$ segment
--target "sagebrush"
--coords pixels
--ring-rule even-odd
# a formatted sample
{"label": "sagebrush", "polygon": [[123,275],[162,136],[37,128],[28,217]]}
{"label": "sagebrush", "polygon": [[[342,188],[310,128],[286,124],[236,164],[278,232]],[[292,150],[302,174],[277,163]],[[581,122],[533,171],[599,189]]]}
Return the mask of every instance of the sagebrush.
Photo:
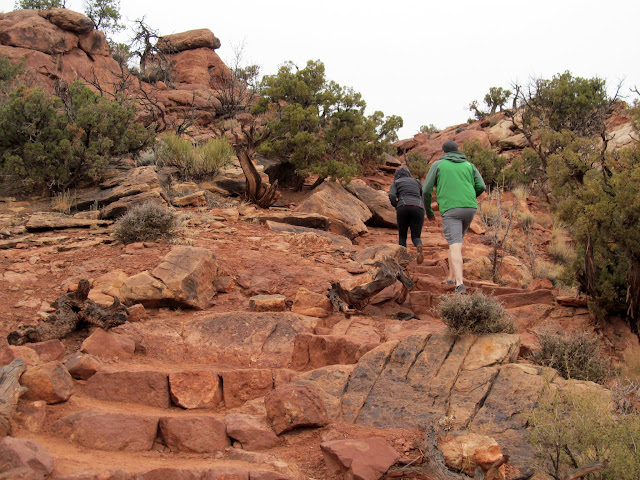
{"label": "sagebrush", "polygon": [[145,203],[131,209],[116,222],[115,226],[114,235],[117,240],[125,244],[147,241],[152,241],[162,238],[170,238],[176,235],[177,220],[174,214],[166,209],[162,206],[154,203]]}
{"label": "sagebrush", "polygon": [[171,133],[163,136],[158,154],[158,159],[162,164],[172,166],[178,169],[180,177],[187,179],[201,179],[211,177],[217,174],[222,168],[230,163],[233,152],[231,145],[225,138],[212,139],[203,144],[195,146],[187,139]]}
{"label": "sagebrush", "polygon": [[480,334],[495,333],[515,333],[516,329],[512,321],[507,315],[503,305],[493,297],[484,294],[480,292],[476,292],[470,295],[447,295],[440,297],[439,312],[442,321],[448,326],[451,333],[458,335],[466,333]]}
{"label": "sagebrush", "polygon": [[561,335],[553,333],[543,333],[538,336],[541,349],[530,354],[529,359],[539,365],[555,368],[561,376],[567,379],[586,380],[598,383],[604,383],[609,376],[610,372],[609,362],[602,356],[598,338],[585,332],[574,333]]}

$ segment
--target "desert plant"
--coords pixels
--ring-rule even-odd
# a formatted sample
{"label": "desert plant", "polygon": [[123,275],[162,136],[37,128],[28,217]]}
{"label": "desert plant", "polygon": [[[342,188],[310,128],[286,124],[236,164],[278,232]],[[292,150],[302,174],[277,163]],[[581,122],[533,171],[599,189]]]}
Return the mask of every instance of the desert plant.
{"label": "desert plant", "polygon": [[499,283],[499,273],[505,251],[507,247],[507,240],[511,231],[513,220],[513,213],[515,210],[515,200],[510,209],[503,209],[501,191],[498,187],[492,190],[488,190],[489,199],[480,205],[480,212],[482,221],[487,231],[487,236],[493,249],[489,255],[492,265],[492,278],[494,283]]}
{"label": "desert plant", "polygon": [[152,241],[161,238],[170,238],[174,236],[177,223],[175,215],[160,205],[148,202],[131,208],[126,214],[119,218],[115,225],[114,235],[117,240],[125,244],[144,241]]}
{"label": "desert plant", "polygon": [[517,199],[521,202],[525,202],[530,193],[530,191],[529,187],[522,185],[517,185],[511,189],[512,192]]}
{"label": "desert plant", "polygon": [[562,265],[567,265],[574,261],[576,255],[573,247],[565,240],[561,238],[556,238],[551,241],[548,246],[547,251],[551,258],[556,262]]}
{"label": "desert plant", "polygon": [[75,194],[73,194],[68,190],[59,193],[54,196],[52,204],[52,210],[63,213],[68,214],[70,213],[72,208],[76,203]]}
{"label": "desert plant", "polygon": [[470,162],[474,164],[482,176],[487,186],[496,186],[500,183],[504,183],[502,174],[501,173],[507,163],[506,158],[498,154],[489,148],[484,149],[478,140],[474,140],[470,142],[465,142],[462,146],[461,150],[467,157]]}
{"label": "desert plant", "polygon": [[531,228],[535,222],[535,218],[534,214],[529,211],[520,211],[520,210],[516,212],[516,217],[518,221],[518,225],[527,233]]}
{"label": "desert plant", "polygon": [[529,418],[528,440],[535,447],[538,466],[555,479],[580,478],[576,473],[589,467],[595,467],[588,478],[603,480],[640,479],[640,451],[637,447],[637,440],[640,434],[640,415],[617,413],[607,391],[585,393],[581,391],[545,389]]}
{"label": "desert plant", "polygon": [[567,379],[586,380],[602,384],[609,377],[611,369],[608,362],[601,354],[601,349],[598,342],[598,338],[585,332],[572,333],[563,335],[545,332],[539,335],[540,350],[533,352],[528,359],[539,365],[555,368],[561,376]]}
{"label": "desert plant", "polygon": [[555,284],[561,279],[563,272],[562,267],[556,264],[542,260],[536,260],[533,266],[532,274],[534,278],[547,279],[551,281]]}
{"label": "desert plant", "polygon": [[218,138],[210,140],[202,145],[193,146],[189,140],[170,132],[162,138],[162,142],[158,154],[158,160],[163,164],[177,167],[181,178],[196,179],[214,176],[218,171],[230,162],[233,150],[226,138]]}
{"label": "desert plant", "polygon": [[410,171],[414,177],[420,179],[424,179],[426,175],[429,168],[428,160],[424,156],[418,152],[411,151],[407,155],[406,162],[408,167]]}
{"label": "desert plant", "polygon": [[481,334],[490,333],[515,333],[515,327],[508,317],[502,304],[493,297],[484,294],[480,292],[476,292],[470,295],[445,295],[440,297],[439,312],[441,319],[448,327],[450,332],[455,335],[467,333]]}

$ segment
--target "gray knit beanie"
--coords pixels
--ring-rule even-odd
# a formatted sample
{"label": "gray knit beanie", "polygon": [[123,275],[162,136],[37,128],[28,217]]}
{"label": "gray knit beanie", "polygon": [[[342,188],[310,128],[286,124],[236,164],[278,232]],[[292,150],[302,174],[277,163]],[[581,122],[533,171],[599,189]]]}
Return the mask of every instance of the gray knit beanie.
{"label": "gray knit beanie", "polygon": [[443,144],[442,149],[445,153],[458,151],[458,146],[455,141],[448,140],[450,141],[447,141]]}

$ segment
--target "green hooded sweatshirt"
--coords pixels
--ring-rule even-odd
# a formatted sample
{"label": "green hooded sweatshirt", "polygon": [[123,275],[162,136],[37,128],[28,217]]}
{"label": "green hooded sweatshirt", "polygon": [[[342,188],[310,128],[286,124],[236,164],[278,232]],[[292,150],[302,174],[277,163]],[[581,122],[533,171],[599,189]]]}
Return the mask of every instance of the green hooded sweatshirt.
{"label": "green hooded sweatshirt", "polygon": [[431,206],[432,188],[436,186],[436,198],[441,215],[452,208],[477,208],[477,197],[487,189],[480,174],[475,166],[467,160],[465,154],[458,151],[446,153],[437,161],[432,164],[422,188],[422,194],[428,219],[436,216]]}

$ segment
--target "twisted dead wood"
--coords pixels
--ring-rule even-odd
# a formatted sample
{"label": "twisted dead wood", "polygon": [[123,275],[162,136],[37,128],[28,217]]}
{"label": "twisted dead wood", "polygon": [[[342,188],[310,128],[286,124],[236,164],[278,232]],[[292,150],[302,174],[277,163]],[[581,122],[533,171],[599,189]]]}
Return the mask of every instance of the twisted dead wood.
{"label": "twisted dead wood", "polygon": [[97,326],[107,330],[124,323],[129,315],[129,311],[116,296],[112,305],[104,308],[89,299],[90,284],[88,280],[84,279],[79,282],[78,289],[74,292],[65,294],[51,304],[57,310],[42,323],[36,326],[32,325],[21,326],[7,336],[8,343],[12,345],[22,345],[26,343],[39,342],[55,339],[62,339],[72,332],[90,326]]}
{"label": "twisted dead wood", "polygon": [[9,364],[0,369],[0,439],[11,434],[11,420],[16,410],[19,397],[26,389],[20,385],[19,380],[22,374],[26,369],[26,362],[20,358],[16,358]]}

